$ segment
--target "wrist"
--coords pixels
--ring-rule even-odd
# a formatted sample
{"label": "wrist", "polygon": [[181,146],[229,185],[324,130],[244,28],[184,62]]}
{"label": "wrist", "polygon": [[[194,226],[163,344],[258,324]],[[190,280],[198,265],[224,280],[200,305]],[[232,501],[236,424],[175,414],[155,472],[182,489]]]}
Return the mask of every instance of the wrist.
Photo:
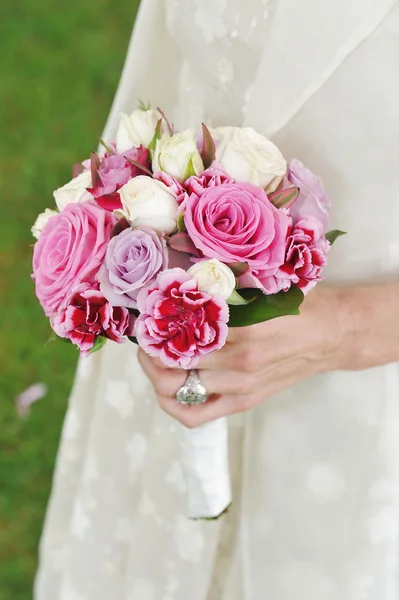
{"label": "wrist", "polygon": [[337,325],[339,342],[336,351],[335,359],[336,363],[335,370],[358,370],[363,368],[364,360],[362,356],[362,349],[364,344],[364,340],[367,336],[365,329],[365,325],[368,321],[368,312],[369,308],[364,304],[363,293],[359,288],[344,287],[340,287],[335,290],[337,306]]}
{"label": "wrist", "polygon": [[399,338],[397,301],[399,290],[398,283],[378,286],[341,287],[334,289],[338,314],[337,320],[338,338],[334,360],[335,364],[334,370],[359,370],[385,364],[399,360]]}
{"label": "wrist", "polygon": [[319,356],[318,369],[321,372],[327,372],[348,369],[347,362],[349,357],[352,353],[352,348],[356,346],[357,330],[357,326],[354,321],[354,316],[353,307],[350,290],[342,287],[334,287],[320,286],[315,292],[315,297],[318,299],[316,304],[321,322],[319,326],[319,331],[321,332],[322,350]]}

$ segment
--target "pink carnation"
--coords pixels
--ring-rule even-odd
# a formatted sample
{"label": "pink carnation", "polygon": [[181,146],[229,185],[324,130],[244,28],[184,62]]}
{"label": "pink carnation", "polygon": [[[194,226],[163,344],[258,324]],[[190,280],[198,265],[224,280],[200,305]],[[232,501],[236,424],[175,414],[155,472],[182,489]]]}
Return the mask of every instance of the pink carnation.
{"label": "pink carnation", "polygon": [[123,336],[132,334],[134,316],[130,315],[127,309],[122,307],[113,307],[97,289],[91,289],[83,284],[80,289],[74,293],[59,312],[51,320],[53,329],[60,337],[70,339],[80,350],[82,357],[87,356],[99,335],[118,343],[123,343],[127,339]]}
{"label": "pink carnation", "polygon": [[106,155],[101,159],[100,165],[97,170],[98,179],[94,186],[87,189],[93,196],[98,205],[107,210],[112,211],[122,207],[120,196],[118,190],[135,176],[144,174],[141,169],[128,161],[127,159],[131,159],[140,164],[146,166],[148,159],[148,150],[142,147],[134,148],[122,154]]}
{"label": "pink carnation", "polygon": [[205,170],[198,176],[193,176],[186,180],[184,184],[189,194],[195,193],[198,197],[202,195],[206,189],[229,183],[234,183],[234,179],[227,175],[225,171],[217,166],[215,165]]}
{"label": "pink carnation", "polygon": [[286,243],[286,255],[284,264],[274,277],[259,278],[262,287],[266,293],[274,294],[282,290],[287,291],[293,283],[307,293],[322,277],[322,272],[327,262],[327,254],[330,246],[325,237],[322,223],[314,217],[310,216],[301,220],[290,228]]}
{"label": "pink carnation", "polygon": [[159,274],[155,282],[140,291],[137,298],[140,315],[137,319],[135,332],[138,342],[150,356],[157,357],[166,365],[174,368],[181,367],[186,369],[195,366],[201,357],[221,348],[225,343],[227,338],[229,313],[228,306],[223,298],[198,291],[197,284],[182,268],[166,270]]}
{"label": "pink carnation", "polygon": [[47,316],[52,316],[59,308],[65,299],[83,282],[90,284],[96,282],[96,276],[104,259],[112,228],[116,220],[113,215],[103,210],[91,201],[81,204],[69,203],[63,211],[49,219],[34,247],[33,258],[33,276],[36,286],[36,294]]}
{"label": "pink carnation", "polygon": [[177,201],[180,206],[183,203],[187,197],[187,193],[183,184],[178,181],[173,177],[163,171],[158,171],[154,173],[153,178],[160,181],[169,188],[176,196]]}

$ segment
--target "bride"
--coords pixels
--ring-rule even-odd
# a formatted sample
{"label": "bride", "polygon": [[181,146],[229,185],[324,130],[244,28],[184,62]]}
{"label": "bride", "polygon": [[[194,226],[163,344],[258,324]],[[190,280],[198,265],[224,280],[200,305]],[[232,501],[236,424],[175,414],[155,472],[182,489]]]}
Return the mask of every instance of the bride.
{"label": "bride", "polygon": [[[399,288],[399,174],[397,149],[399,137],[399,87],[396,74],[399,51],[399,2],[392,0],[182,0],[143,0],[119,87],[103,137],[113,140],[120,114],[135,109],[140,98],[162,107],[180,129],[206,123],[252,126],[274,140],[286,156],[297,156],[323,177],[331,199],[332,224],[349,232],[332,251],[325,284],[309,294],[300,317],[288,317],[233,333],[226,348],[200,364],[200,376],[209,392],[221,394],[220,400],[191,410],[174,402],[175,391],[184,383],[185,373],[167,369],[137,351],[133,344],[111,345],[79,364],[61,442],[53,488],[40,549],[40,566],[35,585],[35,600],[396,600],[399,596]],[[218,521],[191,521],[186,518],[186,492],[175,435],[176,419],[192,427],[230,413],[229,432],[234,498],[232,509]]]}

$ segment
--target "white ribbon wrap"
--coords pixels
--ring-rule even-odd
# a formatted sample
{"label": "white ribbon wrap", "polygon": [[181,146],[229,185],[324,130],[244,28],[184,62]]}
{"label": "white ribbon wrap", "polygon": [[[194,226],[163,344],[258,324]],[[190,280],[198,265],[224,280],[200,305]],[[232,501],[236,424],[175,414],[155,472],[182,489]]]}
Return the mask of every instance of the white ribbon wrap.
{"label": "white ribbon wrap", "polygon": [[232,502],[232,497],[228,455],[228,427],[226,418],[222,418],[194,429],[189,429],[180,424],[179,437],[181,456],[181,462],[187,484],[188,502],[188,518],[197,519],[214,518],[220,516]]}

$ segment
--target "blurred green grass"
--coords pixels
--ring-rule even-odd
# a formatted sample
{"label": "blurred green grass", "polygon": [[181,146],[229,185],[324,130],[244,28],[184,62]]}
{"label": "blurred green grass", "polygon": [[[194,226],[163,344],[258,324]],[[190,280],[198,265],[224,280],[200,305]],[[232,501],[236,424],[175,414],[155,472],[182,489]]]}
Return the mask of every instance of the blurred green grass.
{"label": "blurred green grass", "polygon": [[[51,331],[35,298],[31,279],[31,226],[40,211],[53,205],[52,191],[70,178],[72,165],[78,160],[85,159],[96,146],[108,113],[120,74],[131,29],[138,5],[138,0],[127,2],[80,0],[58,3],[48,0],[15,0],[0,3],[0,206],[1,210],[0,261],[0,580],[0,600],[31,600],[32,583],[37,563],[37,548],[49,492],[59,436],[77,357],[75,349],[60,342],[47,343]],[[47,396],[34,406],[30,416],[24,420],[17,416],[13,398],[34,382],[45,382],[49,388]]]}

